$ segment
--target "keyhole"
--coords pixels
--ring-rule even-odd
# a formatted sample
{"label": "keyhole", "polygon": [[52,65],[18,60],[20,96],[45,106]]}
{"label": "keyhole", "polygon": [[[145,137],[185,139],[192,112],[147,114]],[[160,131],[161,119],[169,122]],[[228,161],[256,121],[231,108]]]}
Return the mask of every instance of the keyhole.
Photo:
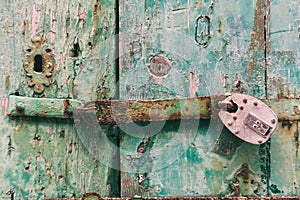
{"label": "keyhole", "polygon": [[41,55],[39,54],[37,54],[34,58],[34,71],[37,72],[42,72],[43,70],[43,59]]}

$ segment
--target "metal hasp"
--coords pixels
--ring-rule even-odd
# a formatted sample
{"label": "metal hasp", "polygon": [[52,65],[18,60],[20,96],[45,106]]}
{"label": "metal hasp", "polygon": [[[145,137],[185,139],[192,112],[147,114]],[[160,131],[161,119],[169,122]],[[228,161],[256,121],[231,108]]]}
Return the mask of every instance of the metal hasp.
{"label": "metal hasp", "polygon": [[266,104],[259,100],[253,97],[243,94],[232,94],[219,104],[223,105],[223,109],[219,112],[219,116],[222,121],[227,128],[235,135],[241,139],[247,142],[254,144],[261,144],[267,141],[275,130],[277,126],[278,120],[276,115]]}
{"label": "metal hasp", "polygon": [[[78,100],[70,99],[35,98],[11,95],[9,97],[8,115],[12,117],[19,116],[57,118],[73,118],[73,113],[85,115],[96,115],[100,124],[113,124],[120,123],[143,122],[167,120],[194,119],[207,119],[211,118],[213,112],[218,112],[220,103],[226,99],[228,100],[228,96],[224,95],[199,97],[191,98],[155,100],[103,100],[93,101],[85,104]],[[300,113],[299,111],[300,103],[299,99],[277,99],[275,100],[261,100],[266,104],[277,114],[279,120],[300,121]],[[66,112],[71,109],[72,112]],[[126,116],[125,117],[121,119],[122,116]],[[261,102],[259,99],[257,102]]]}

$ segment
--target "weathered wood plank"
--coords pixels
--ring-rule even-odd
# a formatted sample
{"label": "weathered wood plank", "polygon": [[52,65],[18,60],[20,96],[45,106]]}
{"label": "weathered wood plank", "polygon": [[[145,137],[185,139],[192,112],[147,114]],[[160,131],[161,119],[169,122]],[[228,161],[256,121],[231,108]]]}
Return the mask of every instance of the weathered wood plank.
{"label": "weathered wood plank", "polygon": [[269,37],[270,45],[267,52],[268,66],[268,98],[288,98],[299,97],[299,61],[300,61],[299,54],[299,44],[300,40],[299,35],[299,19],[300,15],[299,8],[300,6],[298,1],[292,0],[286,1],[271,1],[270,10],[271,8],[270,19],[270,30]]}
{"label": "weathered wood plank", "polygon": [[[62,1],[52,0],[44,1],[22,0],[17,2],[5,0],[0,3],[1,18],[0,25],[0,35],[2,48],[0,50],[0,98],[6,99],[9,94],[14,94],[32,97],[32,87],[28,86],[28,79],[25,75],[22,62],[28,45],[32,45],[31,38],[40,33],[44,35],[52,49],[56,62],[55,70],[56,74],[56,81],[48,88],[53,87],[49,96],[53,98],[70,98],[77,99],[83,102],[98,99],[96,98],[107,99],[114,97],[116,89],[116,67],[114,62],[115,52],[115,39],[114,35],[116,27],[116,2],[92,0],[88,1],[78,0],[72,1],[66,0]],[[99,141],[97,149],[107,158],[102,160],[91,152],[96,147],[91,147],[84,136],[86,129],[75,127],[72,121],[36,118],[20,118],[10,119],[7,115],[7,101],[2,100],[1,105],[0,129],[1,134],[0,153],[1,166],[0,175],[1,183],[0,198],[31,199],[82,197],[85,192],[97,192],[103,196],[118,196],[118,187],[116,183],[117,172],[110,168],[114,165],[118,150],[112,148],[112,144]],[[114,130],[104,127],[104,133],[109,137],[114,134]],[[97,136],[91,135],[89,140],[96,140]],[[6,193],[12,186],[13,194]]]}
{"label": "weathered wood plank", "polygon": [[289,195],[300,195],[299,191],[300,177],[299,169],[300,164],[299,153],[299,127],[297,122],[284,121],[280,123],[280,125],[277,130],[274,134],[271,140],[271,152],[270,150],[271,157],[271,161],[270,190],[272,195],[276,196]]}
{"label": "weathered wood plank", "polygon": [[[211,21],[210,33],[203,26],[208,20],[200,16],[209,12],[210,1],[156,1],[146,0],[138,3],[133,0],[120,1],[120,99],[159,99],[200,96],[233,92],[247,93],[260,98],[265,98],[265,55],[264,22],[266,14],[264,10],[266,1],[215,1],[213,11],[210,17]],[[220,122],[214,120],[210,121],[203,120],[187,122],[183,120],[178,122],[174,122],[126,125],[120,127],[123,132],[123,137],[121,141],[122,196],[126,197],[135,195],[150,196],[175,196],[224,195],[268,195],[268,144],[259,147],[243,143],[226,131],[221,132],[222,126]],[[246,184],[238,184],[243,171],[247,172]],[[205,47],[195,41],[196,37],[209,41]]]}
{"label": "weathered wood plank", "polygon": [[[289,0],[287,1],[271,1],[270,10],[270,32],[269,36],[270,45],[267,50],[268,68],[268,98],[280,98],[288,98],[299,97],[299,74],[299,38],[299,12],[300,6],[299,1]],[[287,118],[287,121],[283,121],[274,135],[271,140],[271,148],[270,152],[271,156],[270,164],[271,166],[270,183],[269,185],[271,194],[275,196],[290,195],[300,195],[299,184],[300,177],[299,170],[299,159],[298,152],[299,144],[298,123],[290,121]],[[298,113],[297,102],[287,104],[283,110],[290,109],[294,109],[295,113]]]}

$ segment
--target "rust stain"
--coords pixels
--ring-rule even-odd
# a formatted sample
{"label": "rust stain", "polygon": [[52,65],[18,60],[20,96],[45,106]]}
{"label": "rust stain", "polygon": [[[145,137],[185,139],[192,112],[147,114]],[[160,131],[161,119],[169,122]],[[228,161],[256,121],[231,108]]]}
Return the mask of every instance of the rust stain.
{"label": "rust stain", "polygon": [[22,35],[25,35],[28,28],[28,20],[24,20],[23,23]]}
{"label": "rust stain", "polygon": [[298,105],[295,105],[293,108],[296,115],[300,115],[300,110]]}
{"label": "rust stain", "polygon": [[265,1],[263,0],[257,0],[256,3],[255,16],[254,21],[253,32],[251,33],[250,40],[249,50],[255,50],[253,49],[261,50],[265,50],[265,21],[266,13],[264,13],[265,9]]}
{"label": "rust stain", "polygon": [[5,78],[5,88],[8,89],[9,89],[10,85],[10,75],[7,75]]}
{"label": "rust stain", "polygon": [[62,102],[64,102],[64,115],[68,117],[71,117],[72,115],[72,111],[71,113],[72,107],[69,100],[67,99],[66,99]]}
{"label": "rust stain", "polygon": [[299,135],[298,126],[297,129],[295,133],[294,132],[295,144],[296,154],[296,158],[298,158],[299,143]]}
{"label": "rust stain", "polygon": [[201,1],[197,1],[196,4],[198,7],[202,8],[203,4],[203,2]]}

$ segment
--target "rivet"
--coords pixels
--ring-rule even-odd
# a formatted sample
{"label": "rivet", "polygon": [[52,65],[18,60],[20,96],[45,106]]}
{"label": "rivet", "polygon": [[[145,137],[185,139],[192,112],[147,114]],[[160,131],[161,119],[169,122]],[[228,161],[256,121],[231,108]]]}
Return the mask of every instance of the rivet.
{"label": "rivet", "polygon": [[238,134],[239,134],[239,130],[237,130],[233,133]]}
{"label": "rivet", "polygon": [[259,104],[256,102],[254,102],[253,105],[256,106]]}
{"label": "rivet", "polygon": [[246,103],[247,103],[247,99],[243,99],[243,102]]}
{"label": "rivet", "polygon": [[227,125],[228,124],[230,126],[234,123],[232,121],[228,121]]}
{"label": "rivet", "polygon": [[240,106],[240,110],[243,110],[245,108],[242,106]]}
{"label": "rivet", "polygon": [[19,112],[23,112],[25,109],[25,105],[21,102],[20,102],[16,104],[16,110]]}
{"label": "rivet", "polygon": [[256,141],[260,144],[262,143],[262,140],[260,140]]}
{"label": "rivet", "polygon": [[275,118],[274,120],[273,118],[271,121],[272,124],[275,124],[276,122]]}
{"label": "rivet", "polygon": [[233,120],[237,120],[237,117],[235,116],[234,115]]}

